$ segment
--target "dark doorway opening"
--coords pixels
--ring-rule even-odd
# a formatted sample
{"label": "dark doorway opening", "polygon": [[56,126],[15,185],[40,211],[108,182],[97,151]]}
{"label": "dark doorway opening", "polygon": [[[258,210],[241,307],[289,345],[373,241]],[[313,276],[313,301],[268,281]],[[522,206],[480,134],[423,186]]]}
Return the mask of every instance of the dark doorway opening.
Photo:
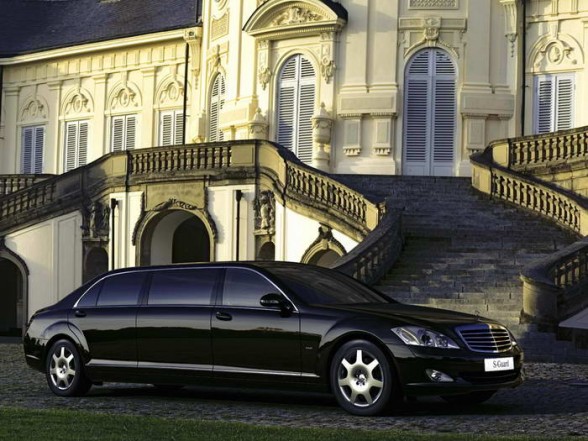
{"label": "dark doorway opening", "polygon": [[23,309],[22,276],[18,267],[8,259],[0,258],[0,282],[3,286],[0,290],[0,335],[7,335],[20,336],[22,333]]}
{"label": "dark doorway opening", "polygon": [[210,261],[210,242],[208,232],[202,221],[195,217],[191,217],[181,223],[176,229],[173,235],[172,254],[172,263],[202,262],[206,262]]}

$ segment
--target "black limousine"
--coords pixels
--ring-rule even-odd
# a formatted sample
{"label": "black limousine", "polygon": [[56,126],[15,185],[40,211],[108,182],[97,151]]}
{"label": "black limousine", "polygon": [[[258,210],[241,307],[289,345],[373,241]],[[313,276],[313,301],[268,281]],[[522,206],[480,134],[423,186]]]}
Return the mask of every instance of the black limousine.
{"label": "black limousine", "polygon": [[337,271],[308,265],[280,262],[248,262],[198,264],[129,268],[109,272],[84,285],[54,305],[36,312],[28,322],[24,340],[24,352],[29,366],[45,373],[49,388],[59,396],[84,395],[92,385],[108,381],[133,382],[172,386],[207,384],[282,385],[330,390],[344,409],[356,415],[372,415],[385,412],[407,396],[438,395],[452,403],[480,403],[488,399],[500,388],[515,387],[523,381],[522,368],[523,352],[507,328],[491,320],[466,314],[399,303]]}

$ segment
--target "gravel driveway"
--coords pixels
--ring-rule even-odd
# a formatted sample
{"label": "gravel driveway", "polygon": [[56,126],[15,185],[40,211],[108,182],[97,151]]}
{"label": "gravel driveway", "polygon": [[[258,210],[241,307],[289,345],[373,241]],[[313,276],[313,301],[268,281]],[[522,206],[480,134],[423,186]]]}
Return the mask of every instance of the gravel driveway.
{"label": "gravel driveway", "polygon": [[517,389],[500,391],[487,403],[474,408],[452,408],[443,401],[433,398],[409,403],[393,416],[379,417],[354,417],[338,408],[332,398],[326,395],[266,392],[231,391],[191,388],[172,393],[163,392],[147,385],[107,384],[102,387],[94,387],[85,398],[59,398],[50,393],[43,374],[26,367],[21,344],[0,343],[0,407],[5,406],[41,409],[52,408],[81,410],[94,412],[156,416],[160,417],[233,421],[258,424],[304,427],[328,427],[367,428],[377,430],[393,429],[424,432],[469,433],[548,435],[575,435],[588,436],[588,365],[529,363],[526,368],[527,381]]}

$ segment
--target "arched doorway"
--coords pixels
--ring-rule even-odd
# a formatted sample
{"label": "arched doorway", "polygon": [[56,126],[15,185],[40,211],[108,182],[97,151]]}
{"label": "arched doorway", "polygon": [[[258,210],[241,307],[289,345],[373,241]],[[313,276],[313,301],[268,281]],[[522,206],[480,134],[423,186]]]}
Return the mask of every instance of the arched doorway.
{"label": "arched doorway", "polygon": [[207,230],[202,221],[196,217],[192,216],[181,223],[176,229],[173,235],[172,252],[172,263],[199,262],[210,261],[210,244]]}
{"label": "arched doorway", "polygon": [[429,48],[421,51],[414,55],[406,67],[405,76],[404,131],[403,168],[404,174],[414,175],[452,176],[455,156],[456,98],[456,68],[448,53],[438,48]]}
{"label": "arched doorway", "polygon": [[0,257],[0,278],[2,285],[0,292],[0,335],[8,335],[21,336],[25,313],[24,302],[23,276],[17,265],[8,259]]}
{"label": "arched doorway", "polygon": [[148,221],[141,238],[140,265],[161,265],[173,263],[198,262],[210,261],[212,253],[210,233],[205,223],[197,216],[192,213],[182,210],[169,210],[158,214]]}
{"label": "arched doorway", "polygon": [[108,254],[104,248],[100,247],[91,247],[87,252],[85,260],[84,273],[84,283],[91,280],[107,271],[109,267]]}

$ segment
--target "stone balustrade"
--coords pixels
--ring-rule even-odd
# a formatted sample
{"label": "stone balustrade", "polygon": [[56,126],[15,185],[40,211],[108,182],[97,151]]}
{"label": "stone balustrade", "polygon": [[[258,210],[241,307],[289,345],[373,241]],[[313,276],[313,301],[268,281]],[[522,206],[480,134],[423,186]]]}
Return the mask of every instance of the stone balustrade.
{"label": "stone balustrade", "polygon": [[0,197],[29,187],[36,183],[46,179],[53,175],[5,175],[0,177]]}
{"label": "stone balustrade", "polygon": [[[480,191],[532,211],[555,222],[582,237],[588,235],[588,199],[580,194],[546,180],[544,170],[561,168],[568,161],[579,163],[588,160],[588,126],[563,132],[499,141],[492,144],[483,152],[472,156],[472,185]],[[588,283],[588,242],[584,239],[569,247],[524,269],[521,275],[523,283],[523,316],[527,321],[554,326],[571,313],[581,307],[588,307],[588,296],[584,293]]]}
{"label": "stone balustrade", "polygon": [[129,152],[131,169],[130,172],[133,175],[146,174],[169,173],[199,170],[222,169],[230,166],[231,160],[231,145],[225,145],[203,146],[191,145],[193,146],[168,147],[136,150]]}

